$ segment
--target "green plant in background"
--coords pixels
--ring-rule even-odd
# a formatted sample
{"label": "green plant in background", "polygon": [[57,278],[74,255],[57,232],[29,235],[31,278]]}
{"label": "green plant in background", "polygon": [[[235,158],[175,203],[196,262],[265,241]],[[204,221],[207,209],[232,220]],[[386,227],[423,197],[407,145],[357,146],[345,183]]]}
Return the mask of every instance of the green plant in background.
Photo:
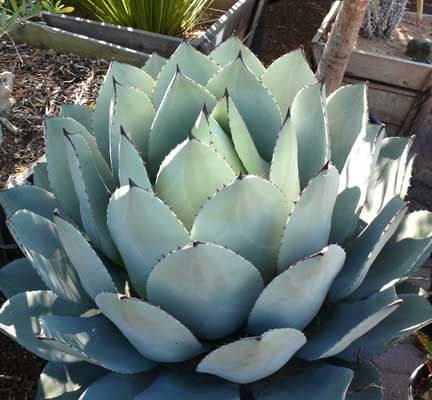
{"label": "green plant in background", "polygon": [[0,37],[10,32],[16,25],[34,17],[38,16],[41,11],[47,11],[59,13],[68,13],[73,12],[74,8],[72,7],[65,7],[61,2],[61,0],[56,1],[55,3],[49,0],[36,1],[20,0],[0,0]]}
{"label": "green plant in background", "polygon": [[9,299],[0,310],[0,330],[29,350],[50,362],[40,377],[37,399],[222,399],[293,400],[316,398],[323,400],[382,400],[379,373],[370,359],[432,319],[432,309],[427,299],[399,284],[418,269],[432,249],[432,214],[424,210],[407,214],[406,196],[414,157],[409,152],[413,139],[386,137],[383,127],[369,124],[365,85],[345,86],[326,99],[325,88],[317,82],[300,49],[286,55],[267,68],[234,37],[205,57],[185,41],[168,61],[154,54],[142,69],[113,62],[102,87],[94,110],[81,105],[65,105],[59,118],[47,118],[45,126],[47,163],[37,164],[33,185],[2,191],[1,198],[11,232],[26,256],[0,270],[0,288]]}
{"label": "green plant in background", "polygon": [[104,0],[81,0],[80,7],[84,8],[89,18],[108,23],[125,26],[157,33],[175,36],[189,32],[201,18],[213,0]]}

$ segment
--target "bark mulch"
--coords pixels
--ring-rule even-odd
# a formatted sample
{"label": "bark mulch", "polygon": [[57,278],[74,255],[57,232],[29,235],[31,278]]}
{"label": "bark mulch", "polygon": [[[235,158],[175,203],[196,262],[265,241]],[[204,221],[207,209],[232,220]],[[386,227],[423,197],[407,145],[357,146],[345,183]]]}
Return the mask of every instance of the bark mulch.
{"label": "bark mulch", "polygon": [[45,116],[53,116],[58,115],[62,103],[72,103],[91,104],[95,99],[99,86],[102,82],[108,66],[107,61],[86,60],[74,55],[58,54],[52,51],[38,50],[25,45],[18,45],[16,49],[11,43],[6,40],[0,43],[0,72],[8,70],[15,74],[15,82],[13,96],[16,101],[13,112],[10,113],[10,121],[22,131],[18,133],[11,133],[4,130],[4,140],[0,146],[0,188],[4,185],[11,174],[18,173],[29,164],[35,161],[44,154],[43,120]]}

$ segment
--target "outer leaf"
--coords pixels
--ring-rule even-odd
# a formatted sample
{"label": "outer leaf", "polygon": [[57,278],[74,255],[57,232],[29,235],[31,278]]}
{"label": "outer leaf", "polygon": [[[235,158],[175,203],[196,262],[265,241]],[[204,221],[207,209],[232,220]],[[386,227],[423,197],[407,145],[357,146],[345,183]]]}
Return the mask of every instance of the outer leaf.
{"label": "outer leaf", "polygon": [[214,49],[209,55],[209,57],[222,67],[226,66],[236,59],[240,54],[245,64],[254,74],[258,78],[262,76],[266,70],[262,63],[255,54],[236,37],[232,36]]}
{"label": "outer leaf", "polygon": [[297,263],[277,277],[266,287],[256,302],[249,317],[248,326],[248,331],[258,335],[270,329],[283,328],[292,328],[303,330],[312,320],[321,308],[331,284],[343,266],[345,259],[345,251],[337,245],[331,245],[320,253]]}
{"label": "outer leaf", "polygon": [[154,266],[162,256],[173,250],[190,242],[190,239],[187,232],[168,207],[152,193],[135,186],[126,186],[117,190],[112,197],[108,209],[108,224],[113,238],[122,256],[134,287],[141,296],[145,296],[145,287],[148,275]]}
{"label": "outer leaf", "polygon": [[231,136],[237,153],[242,163],[248,172],[249,174],[266,177],[268,175],[269,167],[268,163],[262,159],[258,152],[250,133],[243,119],[230,96],[228,98],[228,114]]}
{"label": "outer leaf", "polygon": [[147,190],[152,191],[152,186],[149,180],[144,162],[139,151],[124,131],[123,130],[120,141],[119,160],[119,180],[120,186],[128,185],[130,181],[134,182],[140,187]]}
{"label": "outer leaf", "polygon": [[157,109],[161,104],[163,99],[170,85],[170,83],[176,74],[176,70],[179,68],[182,72],[186,76],[201,85],[205,85],[209,80],[219,69],[216,63],[209,58],[198,51],[194,48],[185,40],[177,49],[164,66],[159,75],[156,84],[154,95],[154,103]]}
{"label": "outer leaf", "polygon": [[81,232],[70,223],[59,217],[55,217],[55,224],[58,235],[64,249],[69,259],[75,268],[84,288],[93,300],[98,293],[105,291],[117,292],[115,285],[105,266],[99,257],[84,237]]}
{"label": "outer leaf", "polygon": [[103,181],[96,167],[91,151],[81,135],[66,135],[69,164],[75,189],[79,197],[82,224],[85,230],[95,247],[101,251],[114,262],[118,262],[119,256],[108,230],[106,219],[106,211],[110,195],[110,193]]}
{"label": "outer leaf", "polygon": [[91,317],[43,316],[40,319],[41,331],[39,339],[45,341],[52,346],[61,350],[79,359],[102,367],[109,370],[121,373],[130,374],[147,371],[153,368],[154,364],[141,356],[113,324],[106,318],[102,314]]}
{"label": "outer leaf", "polygon": [[20,258],[11,262],[0,269],[0,291],[8,298],[10,298],[17,294],[27,291],[45,290],[48,289],[34,269],[31,263],[25,258]]}
{"label": "outer leaf", "polygon": [[339,303],[326,310],[322,317],[318,316],[318,319],[315,324],[309,327],[306,333],[308,340],[307,344],[300,352],[298,356],[310,361],[324,358],[328,358],[338,354],[345,350],[349,345],[372,329],[391,314],[397,310],[402,301],[397,299],[394,289],[392,289],[374,295],[365,300],[349,303]]}
{"label": "outer leaf", "polygon": [[33,173],[33,185],[52,193],[52,189],[49,180],[47,167],[47,163],[45,162],[39,162],[34,166]]}
{"label": "outer leaf", "polygon": [[338,301],[348,296],[356,290],[364,280],[372,264],[384,246],[395,232],[407,212],[407,206],[399,197],[395,197],[381,212],[367,228],[356,238],[347,244],[345,248],[347,255],[346,261],[343,269],[336,279],[329,293],[329,299],[332,301]]}
{"label": "outer leaf", "polygon": [[333,216],[331,237],[333,241],[342,242],[351,236],[356,229],[359,223],[359,215],[366,199],[371,173],[374,169],[385,132],[380,126],[374,125],[370,125],[366,131],[366,135],[361,135],[354,144],[342,171],[339,188],[339,192],[334,211]]}
{"label": "outer leaf", "polygon": [[217,245],[196,242],[176,251],[162,260],[155,268],[150,275],[147,284],[147,294],[150,302],[161,307],[189,327],[200,338],[207,340],[221,339],[233,333],[242,326],[254,303],[264,287],[260,273],[254,266],[244,259],[231,251]]}
{"label": "outer leaf", "polygon": [[224,161],[220,155],[209,146],[191,137],[176,147],[167,157],[162,164],[157,177],[155,189],[159,197],[173,207],[173,210],[184,223],[186,228],[190,230],[193,224],[195,217],[200,209],[214,193],[235,178],[234,172],[228,164]]}
{"label": "outer leaf", "polygon": [[343,352],[338,355],[339,358],[350,361],[356,361],[359,355],[365,359],[369,359],[376,355],[384,352],[390,347],[399,341],[407,337],[413,332],[432,322],[432,307],[426,298],[415,294],[399,295],[403,301],[399,308],[391,315],[370,331],[356,340]]}
{"label": "outer leaf", "polygon": [[52,222],[42,217],[28,211],[23,210],[16,213],[9,221],[9,227],[16,241],[25,255],[30,261],[44,283],[54,292],[64,299],[85,305],[90,305],[93,303],[85,291],[74,268],[70,263],[61,245],[58,235]]}
{"label": "outer leaf", "polygon": [[362,298],[382,289],[387,286],[396,284],[403,278],[416,272],[430,254],[432,249],[432,213],[425,211],[416,211],[405,216],[395,233],[384,247],[372,265],[366,277],[361,285],[351,296],[351,298]]}
{"label": "outer leaf", "polygon": [[149,141],[149,169],[152,176],[156,176],[159,167],[166,155],[180,143],[186,139],[195,123],[200,112],[205,104],[210,111],[216,105],[216,99],[204,88],[185,76],[178,70],[171,82],[156,115],[153,123]]}
{"label": "outer leaf", "polygon": [[240,400],[239,386],[233,384],[215,377],[201,374],[196,374],[167,370],[162,370],[158,377],[152,385],[138,396],[135,400],[164,400],[168,399],[185,400]]}
{"label": "outer leaf", "polygon": [[148,144],[151,126],[156,113],[153,105],[147,94],[140,90],[114,83],[114,94],[112,100],[110,111],[110,125],[109,129],[110,149],[110,156],[112,171],[116,176],[119,166],[119,151],[121,132],[123,130],[127,132],[133,142],[144,156],[147,157],[148,149]]}
{"label": "outer leaf", "polygon": [[316,84],[302,89],[294,99],[291,109],[291,117],[293,121],[293,127],[297,134],[298,152],[298,159],[301,187],[305,187],[311,178],[317,174],[330,158],[330,153],[328,131],[326,116],[326,110],[325,87],[320,84]]}
{"label": "outer leaf", "polygon": [[93,111],[91,108],[84,105],[76,104],[63,104],[61,108],[61,117],[71,118],[83,125],[89,132],[93,132]]}
{"label": "outer leaf", "polygon": [[[305,188],[286,223],[283,234],[278,257],[278,272],[282,272],[295,262],[303,257],[308,256],[317,252],[327,245],[329,238],[333,208],[336,200],[338,184],[339,184],[339,175],[336,169],[332,165],[328,166],[309,182],[309,185]],[[311,225],[315,228],[311,230]]]}
{"label": "outer leaf", "polygon": [[368,122],[367,85],[362,84],[360,85],[351,85],[343,86],[330,95],[328,99],[328,117],[329,133],[331,149],[331,158],[332,162],[341,174],[344,167],[356,141],[360,138],[366,136],[366,130]]}
{"label": "outer leaf", "polygon": [[211,139],[211,131],[209,121],[209,115],[206,106],[204,106],[195,123],[190,133],[197,139],[203,143],[210,145]]}
{"label": "outer leaf", "polygon": [[223,346],[209,353],[199,364],[197,368],[198,372],[208,373],[236,383],[250,383],[268,376],[272,374],[278,370],[289,361],[294,354],[306,343],[306,338],[301,332],[294,329],[280,329],[269,331],[260,337],[242,339]]}
{"label": "outer leaf", "polygon": [[71,133],[76,126],[72,119],[60,118],[47,118],[45,121],[45,129],[46,151],[48,173],[50,184],[53,190],[53,193],[58,203],[68,216],[74,220],[77,224],[81,225],[81,220],[78,196],[74,187],[71,172],[69,167],[65,140],[64,139],[64,129]]}
{"label": "outer leaf", "polygon": [[85,309],[75,304],[66,302],[58,298],[53,292],[47,291],[32,291],[18,294],[12,297],[3,304],[0,310],[0,331],[39,357],[52,362],[74,362],[79,361],[78,359],[55,349],[35,338],[40,333],[39,317],[42,315],[50,315],[55,314],[62,315],[78,315],[86,311]]}
{"label": "outer leaf", "polygon": [[275,273],[278,248],[283,226],[287,217],[288,211],[282,194],[265,179],[252,176],[248,176],[236,181],[219,192],[209,201],[205,205],[198,214],[191,232],[192,239],[214,242],[228,247],[237,252],[251,262],[262,274],[265,282],[269,281]]}
{"label": "outer leaf", "polygon": [[176,319],[157,307],[137,299],[122,297],[109,293],[101,293],[96,298],[96,302],[101,310],[109,319],[113,321],[139,352],[146,357],[155,361],[162,362],[179,362],[187,360],[199,354],[203,351],[203,347],[190,331]]}
{"label": "outer leaf", "polygon": [[238,58],[218,72],[208,83],[207,87],[218,99],[222,97],[227,89],[232,99],[236,105],[250,133],[259,153],[264,160],[268,162],[271,160],[274,142],[281,125],[282,121],[279,109],[275,102],[267,90],[258,80],[245,64],[241,57]]}
{"label": "outer leaf", "polygon": [[167,61],[167,59],[161,56],[156,53],[152,53],[152,54],[145,64],[141,69],[148,73],[154,80],[157,80],[159,74],[163,67]]}
{"label": "outer leaf", "polygon": [[298,164],[297,141],[296,133],[293,127],[292,119],[287,119],[284,124],[279,134],[276,142],[270,169],[270,181],[283,193],[290,208],[294,205],[294,202],[298,199],[300,191],[300,186]]}
{"label": "outer leaf", "polygon": [[298,49],[287,54],[273,62],[265,72],[262,77],[263,83],[270,91],[275,98],[282,112],[282,115],[285,116],[290,108],[295,97],[301,88],[305,86],[316,84],[317,80],[306,59],[302,49]]}
{"label": "outer leaf", "polygon": [[36,400],[77,400],[82,392],[87,386],[107,373],[105,369],[86,363],[61,364],[59,363],[49,363],[44,369],[39,378]]}
{"label": "outer leaf", "polygon": [[99,92],[93,118],[93,129],[99,149],[107,162],[110,161],[109,129],[110,121],[110,107],[112,98],[114,94],[114,80],[121,85],[133,87],[142,91],[150,97],[153,90],[154,82],[150,75],[140,69],[129,65],[113,62],[110,66],[104,82]]}
{"label": "outer leaf", "polygon": [[407,188],[407,182],[411,174],[412,162],[412,158],[409,153],[413,142],[413,138],[390,137],[383,140],[383,142],[377,163],[372,176],[365,205],[361,214],[361,219],[368,223],[370,223],[393,197],[398,195],[403,198]]}
{"label": "outer leaf", "polygon": [[6,217],[9,218],[16,212],[23,209],[27,210],[44,217],[48,219],[52,219],[52,214],[57,206],[56,200],[53,195],[45,190],[35,186],[26,185],[4,190],[0,192],[0,203],[4,210]]}
{"label": "outer leaf", "polygon": [[349,369],[326,364],[317,364],[315,365],[308,365],[295,371],[290,370],[286,368],[266,379],[252,384],[252,392],[255,400],[307,400],[317,398],[318,395],[320,400],[345,400],[347,391],[353,377],[353,372]]}
{"label": "outer leaf", "polygon": [[145,373],[132,375],[124,375],[116,373],[110,373],[90,385],[83,393],[78,400],[116,400],[120,397],[124,400],[132,400],[151,384],[154,379],[154,374]]}

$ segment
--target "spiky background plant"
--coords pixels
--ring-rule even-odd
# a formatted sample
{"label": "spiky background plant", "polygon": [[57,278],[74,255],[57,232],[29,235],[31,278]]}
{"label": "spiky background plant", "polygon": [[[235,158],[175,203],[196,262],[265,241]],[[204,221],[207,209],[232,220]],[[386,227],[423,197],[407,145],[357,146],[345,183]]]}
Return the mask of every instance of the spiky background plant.
{"label": "spiky background plant", "polygon": [[93,110],[79,105],[64,105],[61,117],[45,120],[47,163],[36,166],[33,185],[4,191],[1,195],[11,231],[26,256],[0,270],[0,287],[9,299],[0,311],[0,329],[27,349],[50,362],[40,377],[38,399],[232,400],[237,399],[276,400],[382,399],[379,374],[370,359],[432,319],[430,303],[405,282],[428,256],[432,245],[432,214],[426,211],[407,213],[406,195],[414,157],[409,152],[413,139],[386,137],[383,127],[369,124],[365,85],[343,87],[327,99],[324,87],[316,81],[300,49],[284,56],[267,68],[235,38],[226,41],[207,58],[184,42],[169,61],[154,55],[142,69],[113,62]]}

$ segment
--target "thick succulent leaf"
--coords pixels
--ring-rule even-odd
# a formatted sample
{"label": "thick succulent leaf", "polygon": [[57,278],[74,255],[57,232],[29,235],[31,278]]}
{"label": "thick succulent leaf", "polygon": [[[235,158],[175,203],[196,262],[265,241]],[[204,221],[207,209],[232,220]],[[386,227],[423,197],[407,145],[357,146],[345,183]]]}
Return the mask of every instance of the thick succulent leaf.
{"label": "thick succulent leaf", "polygon": [[123,400],[133,400],[154,381],[155,374],[151,373],[145,373],[130,375],[125,375],[117,373],[110,373],[90,385],[82,394],[79,398],[79,400],[117,400],[120,398]]}
{"label": "thick succulent leaf", "polygon": [[300,193],[300,186],[297,153],[297,137],[293,125],[292,119],[287,119],[279,133],[275,146],[272,160],[270,168],[270,180],[284,195],[291,210]]}
{"label": "thick succulent leaf", "polygon": [[210,138],[210,146],[216,150],[224,159],[230,166],[237,175],[241,172],[245,172],[244,166],[242,164],[235,149],[234,145],[231,140],[227,135],[213,116],[209,116],[209,123],[211,135]]}
{"label": "thick succulent leaf", "polygon": [[372,265],[366,277],[361,285],[350,297],[353,298],[362,298],[382,289],[387,286],[396,284],[404,277],[411,275],[424,263],[429,256],[432,250],[432,213],[425,211],[418,211],[406,215],[395,233],[384,247]]}
{"label": "thick succulent leaf", "polygon": [[304,257],[308,256],[317,252],[327,245],[329,238],[333,208],[336,200],[339,177],[337,170],[333,166],[329,165],[310,181],[308,185],[301,194],[290,215],[284,229],[277,262],[278,266],[278,272],[282,272],[295,262]]}
{"label": "thick succulent leaf", "polygon": [[250,133],[259,153],[264,160],[268,162],[271,160],[275,138],[280,129],[282,122],[281,115],[278,107],[274,100],[268,91],[248,68],[240,56],[238,58],[218,72],[207,84],[207,88],[219,99],[224,96],[225,91],[228,90],[229,94],[236,105]]}
{"label": "thick succulent leaf", "polygon": [[128,185],[131,180],[140,187],[147,190],[152,191],[152,186],[148,177],[144,161],[141,156],[141,153],[127,135],[125,131],[122,132],[120,140],[119,161],[119,180],[120,186]]}
{"label": "thick succulent leaf", "polygon": [[240,400],[240,391],[238,386],[231,383],[212,376],[200,374],[184,372],[180,372],[173,370],[162,370],[157,378],[152,385],[134,400],[164,400],[168,399],[185,400]]}
{"label": "thick succulent leaf", "polygon": [[259,337],[250,337],[236,341],[221,347],[211,352],[201,361],[197,367],[198,372],[206,373],[218,376],[229,381],[243,384],[253,382],[266,377],[277,371],[289,361],[292,357],[306,342],[306,338],[301,331],[293,329],[279,329],[269,331]]}
{"label": "thick succulent leaf", "polygon": [[243,165],[249,174],[266,177],[269,171],[269,165],[260,155],[256,147],[249,131],[240,113],[231,97],[228,97],[228,114],[231,137],[236,151]]}
{"label": "thick succulent leaf", "polygon": [[112,98],[114,94],[114,81],[122,85],[132,87],[142,91],[150,97],[153,93],[154,81],[150,75],[144,71],[130,65],[122,64],[114,61],[110,66],[104,82],[100,90],[96,101],[96,105],[93,116],[93,129],[99,149],[107,162],[110,163],[110,146],[109,142],[110,116],[110,110]]}
{"label": "thick succulent leaf", "polygon": [[371,125],[367,128],[365,135],[360,135],[354,144],[342,171],[339,187],[339,192],[333,214],[331,237],[332,241],[337,242],[343,242],[354,233],[359,223],[359,215],[366,199],[371,173],[374,169],[385,132],[379,125]]}
{"label": "thick succulent leaf", "polygon": [[248,176],[237,180],[217,193],[214,197],[207,202],[198,214],[191,232],[191,237],[195,240],[214,242],[227,247],[237,252],[251,262],[262,274],[265,282],[269,281],[275,273],[277,255],[283,227],[288,215],[286,203],[281,192],[265,179],[253,176]]}
{"label": "thick succulent leaf", "polygon": [[157,80],[159,74],[163,67],[167,61],[167,59],[161,56],[156,53],[152,53],[152,54],[145,64],[141,69],[146,72],[155,80]]}
{"label": "thick succulent leaf", "polygon": [[187,360],[199,354],[203,351],[203,347],[190,331],[176,319],[161,309],[143,301],[131,298],[123,297],[110,293],[101,293],[96,298],[96,302],[101,310],[123,333],[137,350],[139,352],[146,357],[157,362],[179,362]]}
{"label": "thick succulent leaf", "polygon": [[17,294],[27,291],[45,290],[48,289],[34,269],[30,261],[25,258],[19,258],[0,268],[0,292],[2,292],[6,298],[10,298]]}
{"label": "thick succulent leaf", "polygon": [[12,297],[3,304],[0,310],[0,331],[14,340],[29,351],[46,360],[54,362],[75,362],[79,360],[74,357],[52,348],[50,346],[36,338],[40,332],[39,317],[43,315],[79,315],[87,310],[77,304],[66,302],[60,299],[52,291],[33,291],[18,294]]}
{"label": "thick succulent leaf", "polygon": [[144,156],[147,157],[148,151],[148,144],[151,126],[156,113],[153,105],[147,94],[140,90],[135,88],[125,86],[115,83],[115,88],[110,111],[110,120],[109,135],[111,168],[115,176],[119,168],[119,153],[120,139],[122,130],[126,131],[133,142]]}
{"label": "thick succulent leaf", "polygon": [[33,185],[52,193],[52,189],[49,180],[48,174],[47,163],[45,162],[39,162],[34,166],[33,173]]}
{"label": "thick succulent leaf", "polygon": [[222,98],[220,97],[216,105],[212,111],[211,115],[227,135],[231,136],[229,124],[228,111],[228,103],[229,93],[226,88]]}
{"label": "thick succulent leaf", "polygon": [[219,69],[218,65],[209,58],[194,48],[186,41],[184,41],[167,61],[160,73],[157,80],[154,93],[154,103],[157,109],[160,106],[165,95],[172,80],[176,74],[176,70],[180,69],[184,75],[201,85],[205,85],[209,80]]}
{"label": "thick succulent leaf", "polygon": [[49,118],[45,119],[45,129],[46,151],[47,165],[49,181],[56,199],[63,211],[78,224],[81,225],[80,207],[78,197],[73,183],[72,176],[69,166],[66,145],[64,138],[64,129],[71,133],[76,127],[76,122],[69,118]]}
{"label": "thick succulent leaf", "polygon": [[117,328],[106,318],[102,315],[87,317],[49,316],[40,317],[41,332],[38,340],[45,341],[48,345],[63,351],[79,359],[118,373],[131,374],[148,371],[154,367],[154,363],[141,356]]}
{"label": "thick succulent leaf", "polygon": [[105,266],[97,254],[80,231],[70,223],[64,219],[59,217],[55,217],[55,224],[58,235],[64,249],[70,261],[76,270],[84,288],[93,300],[99,292],[117,292],[115,285]]}
{"label": "thick succulent leaf", "polygon": [[407,211],[407,205],[398,197],[393,198],[380,213],[362,232],[358,237],[346,244],[345,248],[347,255],[344,267],[336,279],[329,293],[329,299],[332,301],[337,301],[347,297],[351,294],[359,287],[366,277],[371,266],[385,245],[400,225]]}
{"label": "thick succulent leaf", "polygon": [[233,333],[243,325],[255,301],[264,288],[264,283],[258,270],[248,261],[231,251],[217,245],[196,242],[176,251],[165,258],[156,266],[148,278],[147,287],[147,297],[152,304],[160,306],[191,329],[200,339],[209,340],[221,339]]}
{"label": "thick succulent leaf", "polygon": [[204,106],[199,115],[194,125],[191,130],[191,135],[201,142],[210,145],[211,139],[211,132],[209,120],[209,115],[206,106]]}
{"label": "thick succulent leaf", "polygon": [[266,70],[262,63],[254,53],[247,47],[236,37],[233,36],[218,46],[208,56],[215,61],[218,65],[225,67],[233,61],[238,57],[240,53],[243,60],[245,64],[254,74],[258,78],[262,76]]}
{"label": "thick succulent leaf", "polygon": [[90,238],[94,246],[105,254],[110,259],[115,262],[119,261],[119,256],[108,230],[106,218],[106,211],[111,193],[110,193],[96,167],[91,150],[82,136],[66,134],[67,149],[67,153],[74,186],[79,197],[81,216],[84,229]]}
{"label": "thick succulent leaf", "polygon": [[177,71],[169,86],[153,122],[149,140],[148,156],[149,162],[149,169],[152,176],[156,176],[160,165],[169,152],[186,139],[193,127],[204,105],[211,111],[216,104],[216,99],[208,90],[188,78],[179,71]]}
{"label": "thick succulent leaf", "polygon": [[427,298],[414,294],[405,294],[399,296],[403,301],[398,309],[373,329],[353,342],[346,350],[338,355],[338,357],[346,360],[355,362],[359,356],[364,359],[369,359],[376,355],[384,352],[390,347],[402,339],[407,337],[413,332],[432,322],[432,308]]}
{"label": "thick succulent leaf", "polygon": [[345,251],[337,245],[332,245],[311,257],[300,261],[274,279],[264,290],[256,302],[249,317],[248,326],[248,331],[254,334],[260,334],[270,329],[283,328],[292,328],[303,330],[312,320],[320,309],[335,278],[343,266],[345,259]]}
{"label": "thick succulent leaf", "polygon": [[298,159],[301,187],[305,187],[311,178],[315,176],[330,158],[330,148],[326,115],[326,109],[325,86],[318,84],[302,88],[295,98],[292,105],[291,110],[292,125],[297,135],[298,151]]}
{"label": "thick succulent leaf", "polygon": [[270,91],[275,98],[282,112],[283,116],[285,116],[292,104],[295,97],[301,88],[305,86],[316,84],[317,80],[306,59],[303,49],[297,49],[281,57],[272,63],[262,76],[263,83]]}
{"label": "thick succulent leaf", "polygon": [[394,289],[389,290],[375,294],[367,299],[351,303],[339,303],[329,307],[311,324],[306,332],[307,340],[307,344],[300,351],[298,356],[310,361],[335,356],[343,351],[358,338],[364,335],[385,319],[391,314],[396,311],[402,301],[397,299]]}
{"label": "thick succulent leaf", "polygon": [[93,132],[93,109],[87,106],[78,104],[63,104],[61,108],[61,117],[71,118],[83,125],[89,132]]}
{"label": "thick succulent leaf", "polygon": [[352,362],[352,363],[341,361],[337,361],[336,364],[342,367],[351,369],[354,373],[354,378],[348,390],[346,400],[383,400],[383,386],[380,372],[376,365],[369,361]]}
{"label": "thick succulent leaf", "polygon": [[407,189],[407,182],[411,176],[412,160],[410,152],[413,142],[413,138],[390,137],[384,139],[382,145],[378,160],[371,179],[366,201],[361,214],[361,219],[368,223],[372,221],[375,217],[393,197],[399,195],[402,199]]}
{"label": "thick succulent leaf", "polygon": [[36,400],[78,400],[80,395],[88,385],[97,380],[107,373],[105,369],[83,362],[70,364],[50,363],[45,367],[39,378]]}
{"label": "thick succulent leaf", "polygon": [[25,186],[20,186],[5,190],[0,191],[0,203],[4,210],[6,217],[9,218],[17,211],[25,209],[48,219],[52,219],[53,212],[57,207],[57,203],[55,197],[50,193],[45,190],[35,186],[27,185]]}
{"label": "thick succulent leaf", "polygon": [[190,242],[188,233],[172,211],[158,198],[154,194],[135,186],[124,186],[116,191],[110,201],[108,209],[108,224],[113,238],[121,254],[133,285],[135,289],[141,296],[145,297],[145,287],[148,275],[156,263],[169,252]]}
{"label": "thick succulent leaf", "polygon": [[347,391],[353,377],[353,372],[349,369],[326,364],[317,364],[315,365],[307,365],[296,370],[292,370],[285,368],[279,372],[268,378],[251,385],[253,395],[255,400],[309,400],[313,399],[326,400],[345,400]]}
{"label": "thick succulent leaf", "polygon": [[59,239],[55,226],[52,222],[42,217],[28,211],[20,210],[9,219],[9,227],[17,243],[23,252],[30,261],[38,274],[47,287],[64,299],[73,302],[91,306],[92,302],[83,287],[76,271],[68,259]]}
{"label": "thick succulent leaf", "polygon": [[157,195],[169,205],[184,224],[187,229],[190,230],[197,214],[200,209],[216,191],[232,181],[235,177],[235,173],[231,168],[216,151],[209,146],[191,137],[174,149],[165,159],[160,168],[157,178],[155,188]]}
{"label": "thick succulent leaf", "polygon": [[356,141],[360,138],[366,136],[366,131],[368,122],[367,85],[362,84],[360,85],[351,85],[343,86],[330,95],[328,99],[328,108],[327,112],[331,152],[331,161],[341,174],[344,167]]}

